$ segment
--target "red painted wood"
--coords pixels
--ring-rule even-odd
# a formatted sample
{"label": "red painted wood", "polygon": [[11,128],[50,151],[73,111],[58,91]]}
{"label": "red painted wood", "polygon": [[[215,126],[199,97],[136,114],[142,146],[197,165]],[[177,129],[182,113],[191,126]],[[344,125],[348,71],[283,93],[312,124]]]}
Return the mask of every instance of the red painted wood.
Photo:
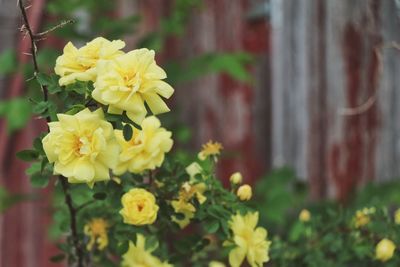
{"label": "red painted wood", "polygon": [[[7,136],[5,121],[0,120],[0,183],[6,187],[11,193],[26,194],[33,194],[37,195],[37,200],[30,202],[25,202],[15,205],[1,215],[0,232],[0,266],[22,266],[33,267],[62,266],[58,264],[51,264],[48,258],[58,253],[58,249],[48,240],[47,233],[50,222],[51,215],[49,211],[51,189],[39,190],[33,190],[30,186],[29,181],[25,174],[25,169],[29,166],[18,159],[14,156],[17,151],[31,147],[32,140],[38,133],[45,129],[45,125],[43,121],[33,119],[25,129],[16,133],[11,136]],[[44,0],[36,0],[30,2],[31,6],[28,12],[31,27],[36,32],[39,28],[41,23],[45,2]],[[24,80],[21,74],[17,74],[11,79],[9,90],[6,95],[10,98],[23,94],[25,90]],[[23,52],[29,52],[30,43],[28,38],[19,37],[18,52],[18,61],[25,63],[32,59],[28,56],[23,54]]]}

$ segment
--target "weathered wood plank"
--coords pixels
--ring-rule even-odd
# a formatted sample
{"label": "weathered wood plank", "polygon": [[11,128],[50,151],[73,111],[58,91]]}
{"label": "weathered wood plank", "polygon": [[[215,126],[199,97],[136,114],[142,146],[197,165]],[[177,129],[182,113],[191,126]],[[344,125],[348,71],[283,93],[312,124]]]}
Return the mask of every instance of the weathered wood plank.
{"label": "weathered wood plank", "polygon": [[318,0],[286,1],[272,0],[273,82],[273,160],[275,166],[285,165],[294,166],[299,175],[309,180],[313,198],[319,198],[329,195],[344,199],[358,186],[374,179],[383,180],[391,179],[399,175],[399,166],[395,162],[400,152],[397,139],[399,135],[398,125],[398,111],[396,104],[399,100],[398,86],[399,50],[385,48],[390,42],[398,40],[400,33],[398,12],[394,1],[366,1],[362,0],[348,1],[324,1]]}

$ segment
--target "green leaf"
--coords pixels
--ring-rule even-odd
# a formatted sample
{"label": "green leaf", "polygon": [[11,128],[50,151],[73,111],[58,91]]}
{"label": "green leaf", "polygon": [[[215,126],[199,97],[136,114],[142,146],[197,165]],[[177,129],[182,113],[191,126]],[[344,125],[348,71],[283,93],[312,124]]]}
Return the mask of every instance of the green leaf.
{"label": "green leaf", "polygon": [[40,137],[38,137],[34,139],[33,143],[33,147],[38,153],[43,154],[44,154],[43,146],[42,141]]}
{"label": "green leaf", "polygon": [[67,91],[72,91],[78,94],[83,95],[89,92],[88,86],[88,82],[86,82],[76,81],[75,83],[67,85],[66,88]]}
{"label": "green leaf", "polygon": [[23,150],[16,153],[17,158],[18,158],[24,161],[33,161],[37,159],[39,155],[37,151],[35,150]]}
{"label": "green leaf", "polygon": [[40,85],[44,86],[48,86],[48,85],[52,84],[53,81],[52,80],[51,76],[44,73],[38,73],[36,76],[36,78]]}
{"label": "green leaf", "polygon": [[99,200],[103,200],[107,198],[107,194],[104,192],[95,192],[97,193],[93,194],[93,198]]}
{"label": "green leaf", "polygon": [[32,111],[37,114],[41,114],[43,113],[50,108],[51,104],[50,102],[46,101],[42,101],[34,105],[34,106]]}
{"label": "green leaf", "polygon": [[220,226],[218,221],[214,220],[216,221],[206,221],[204,226],[206,231],[209,233],[214,233],[218,231],[219,227]]}
{"label": "green leaf", "polygon": [[127,141],[131,140],[133,134],[133,130],[131,126],[132,125],[126,124],[125,124],[123,128],[123,135],[125,140]]}
{"label": "green leaf", "polygon": [[10,74],[16,71],[17,67],[17,64],[16,53],[14,49],[11,48],[6,50],[0,54],[0,74],[4,74],[5,75]]}
{"label": "green leaf", "polygon": [[33,163],[32,163],[30,167],[27,169],[26,169],[25,173],[29,176],[31,176],[36,173],[40,172],[41,168],[41,166],[40,162],[35,162]]}
{"label": "green leaf", "polygon": [[128,251],[129,247],[129,242],[127,241],[123,241],[125,242],[120,243],[117,248],[117,252],[119,255],[123,255],[124,254]]}
{"label": "green leaf", "polygon": [[31,179],[31,184],[33,187],[42,188],[47,186],[49,181],[49,177],[40,173],[36,173],[32,175],[30,181]]}

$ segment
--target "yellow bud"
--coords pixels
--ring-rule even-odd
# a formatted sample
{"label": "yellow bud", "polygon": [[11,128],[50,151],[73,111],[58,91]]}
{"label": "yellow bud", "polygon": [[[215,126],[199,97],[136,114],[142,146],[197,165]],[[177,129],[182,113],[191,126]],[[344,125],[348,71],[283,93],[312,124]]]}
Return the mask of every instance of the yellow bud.
{"label": "yellow bud", "polygon": [[239,198],[239,199],[243,201],[250,200],[252,196],[252,189],[249,184],[245,184],[241,186],[240,186],[237,191],[237,195]]}
{"label": "yellow bud", "polygon": [[376,249],[376,259],[381,260],[379,261],[385,262],[392,258],[396,247],[394,243],[390,240],[385,238],[386,239],[383,239],[377,244]]}
{"label": "yellow bud", "polygon": [[311,218],[311,213],[308,211],[310,210],[305,209],[301,210],[301,211],[299,215],[299,220],[303,222],[308,222]]}
{"label": "yellow bud", "polygon": [[242,183],[243,178],[241,173],[240,172],[237,172],[233,173],[230,177],[230,182],[233,184],[238,184]]}
{"label": "yellow bud", "polygon": [[395,213],[394,219],[396,224],[400,224],[400,209],[397,209]]}

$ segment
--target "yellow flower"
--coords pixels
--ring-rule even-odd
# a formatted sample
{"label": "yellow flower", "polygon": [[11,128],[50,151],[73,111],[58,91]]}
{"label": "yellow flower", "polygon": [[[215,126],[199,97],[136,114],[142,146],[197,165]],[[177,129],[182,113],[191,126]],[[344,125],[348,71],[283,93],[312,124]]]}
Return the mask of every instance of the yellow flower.
{"label": "yellow flower", "polygon": [[250,185],[247,184],[243,184],[245,185],[240,186],[237,191],[237,196],[238,196],[240,200],[245,201],[250,200],[252,196],[252,189]]}
{"label": "yellow flower", "polygon": [[183,214],[184,217],[179,219],[175,216],[172,216],[172,221],[176,222],[180,227],[182,229],[186,227],[190,222],[190,221],[194,216],[196,209],[191,203],[187,202],[182,199],[178,199],[180,200],[175,200],[171,201],[171,204],[174,209],[175,212],[178,213]]}
{"label": "yellow flower", "polygon": [[121,200],[123,208],[119,211],[123,218],[124,223],[135,225],[141,225],[152,224],[156,220],[159,207],[156,203],[156,200],[153,194],[144,189],[138,188],[134,188],[129,191],[122,196]]}
{"label": "yellow flower", "polygon": [[169,99],[175,90],[170,85],[163,81],[167,76],[163,69],[158,66],[154,59],[154,51],[143,48],[135,50],[120,56],[111,61],[99,61],[97,68],[97,77],[92,95],[95,100],[105,105],[109,105],[108,112],[114,114],[122,114],[125,110],[128,117],[136,123],[140,124],[145,117],[147,113],[144,103],[145,101],[154,115],[171,111],[160,96]]}
{"label": "yellow flower", "polygon": [[223,263],[218,261],[212,261],[210,262],[208,267],[225,267],[227,266]]}
{"label": "yellow flower", "polygon": [[230,177],[230,182],[233,184],[241,184],[243,179],[242,174],[240,172],[237,172],[233,173]]}
{"label": "yellow flower", "polygon": [[119,144],[122,149],[122,151],[118,159],[118,163],[115,169],[113,170],[115,174],[120,175],[128,171],[135,173],[141,173],[146,170],[152,170],[160,166],[164,160],[165,154],[171,150],[173,143],[170,132],[161,127],[160,121],[156,117],[152,116],[144,119],[141,126],[143,130],[139,130],[133,127],[133,135],[130,141],[125,141],[122,130],[115,130],[115,135]]}
{"label": "yellow flower", "polygon": [[218,156],[223,148],[224,147],[220,144],[222,143],[214,142],[212,142],[211,140],[202,146],[202,150],[199,152],[198,157],[201,160],[205,160],[207,157],[212,156]]}
{"label": "yellow flower", "polygon": [[189,201],[195,196],[201,205],[208,199],[204,195],[206,188],[206,184],[200,183],[192,185],[188,182],[185,182],[180,189],[179,196],[178,200],[171,201],[171,204],[175,212],[183,214],[184,217],[179,219],[175,216],[172,216],[172,220],[177,223],[181,228],[185,228],[190,222],[190,221],[194,216],[196,209]]}
{"label": "yellow flower", "polygon": [[94,245],[96,244],[99,250],[103,250],[108,244],[107,228],[109,227],[107,221],[101,218],[94,218],[84,226],[84,234],[90,237],[90,241],[87,245],[87,250],[92,250]]}
{"label": "yellow flower", "polygon": [[395,250],[396,248],[395,244],[390,240],[385,238],[386,239],[383,239],[377,244],[376,249],[376,259],[381,260],[379,261],[385,262],[392,258]]}
{"label": "yellow flower", "polygon": [[129,244],[129,248],[127,252],[122,256],[122,262],[121,267],[174,267],[167,262],[163,262],[158,258],[151,254],[157,248],[155,247],[146,249],[146,241],[144,236],[140,234],[137,234],[137,240],[135,245],[132,241]]}
{"label": "yellow flower", "polygon": [[114,58],[119,55],[124,54],[121,50],[126,44],[120,40],[110,41],[102,37],[98,37],[93,40],[82,47],[78,49],[70,42],[65,46],[63,55],[59,56],[56,61],[55,73],[61,77],[59,81],[59,85],[69,85],[77,80],[82,81],[95,81],[96,77],[96,64],[100,59],[109,60]]}
{"label": "yellow flower", "polygon": [[361,228],[363,226],[367,225],[370,221],[371,220],[370,215],[374,214],[375,212],[375,208],[371,207],[373,208],[365,208],[361,210],[356,211],[356,213],[354,219],[353,219],[355,227],[357,228]]}
{"label": "yellow flower", "polygon": [[394,218],[396,224],[400,224],[400,209],[397,209],[395,213]]}
{"label": "yellow flower", "polygon": [[246,257],[250,266],[253,267],[263,266],[263,263],[270,261],[268,253],[271,242],[267,240],[267,233],[266,229],[259,227],[256,228],[258,221],[258,212],[253,213],[248,213],[244,216],[237,214],[233,216],[229,222],[230,228],[233,233],[233,238],[232,242],[225,242],[225,245],[233,243],[236,246],[230,251],[229,258],[229,262],[232,267],[240,267]]}
{"label": "yellow flower", "polygon": [[310,210],[304,209],[302,210],[301,211],[299,215],[299,220],[303,222],[306,222],[310,221],[311,217],[311,213],[308,211]]}
{"label": "yellow flower", "polygon": [[186,170],[186,174],[187,172],[192,180],[195,176],[196,175],[201,173],[202,171],[202,167],[196,162],[194,162],[192,163],[184,169]]}
{"label": "yellow flower", "polygon": [[109,122],[103,120],[103,111],[100,109],[92,113],[89,109],[85,109],[74,115],[57,114],[59,121],[49,123],[50,132],[43,138],[43,148],[50,163],[54,163],[54,174],[60,174],[68,178],[69,183],[87,183],[92,187],[95,182],[110,179],[109,168],[115,168],[117,161],[117,157],[120,151],[120,148],[115,138],[112,126]]}

